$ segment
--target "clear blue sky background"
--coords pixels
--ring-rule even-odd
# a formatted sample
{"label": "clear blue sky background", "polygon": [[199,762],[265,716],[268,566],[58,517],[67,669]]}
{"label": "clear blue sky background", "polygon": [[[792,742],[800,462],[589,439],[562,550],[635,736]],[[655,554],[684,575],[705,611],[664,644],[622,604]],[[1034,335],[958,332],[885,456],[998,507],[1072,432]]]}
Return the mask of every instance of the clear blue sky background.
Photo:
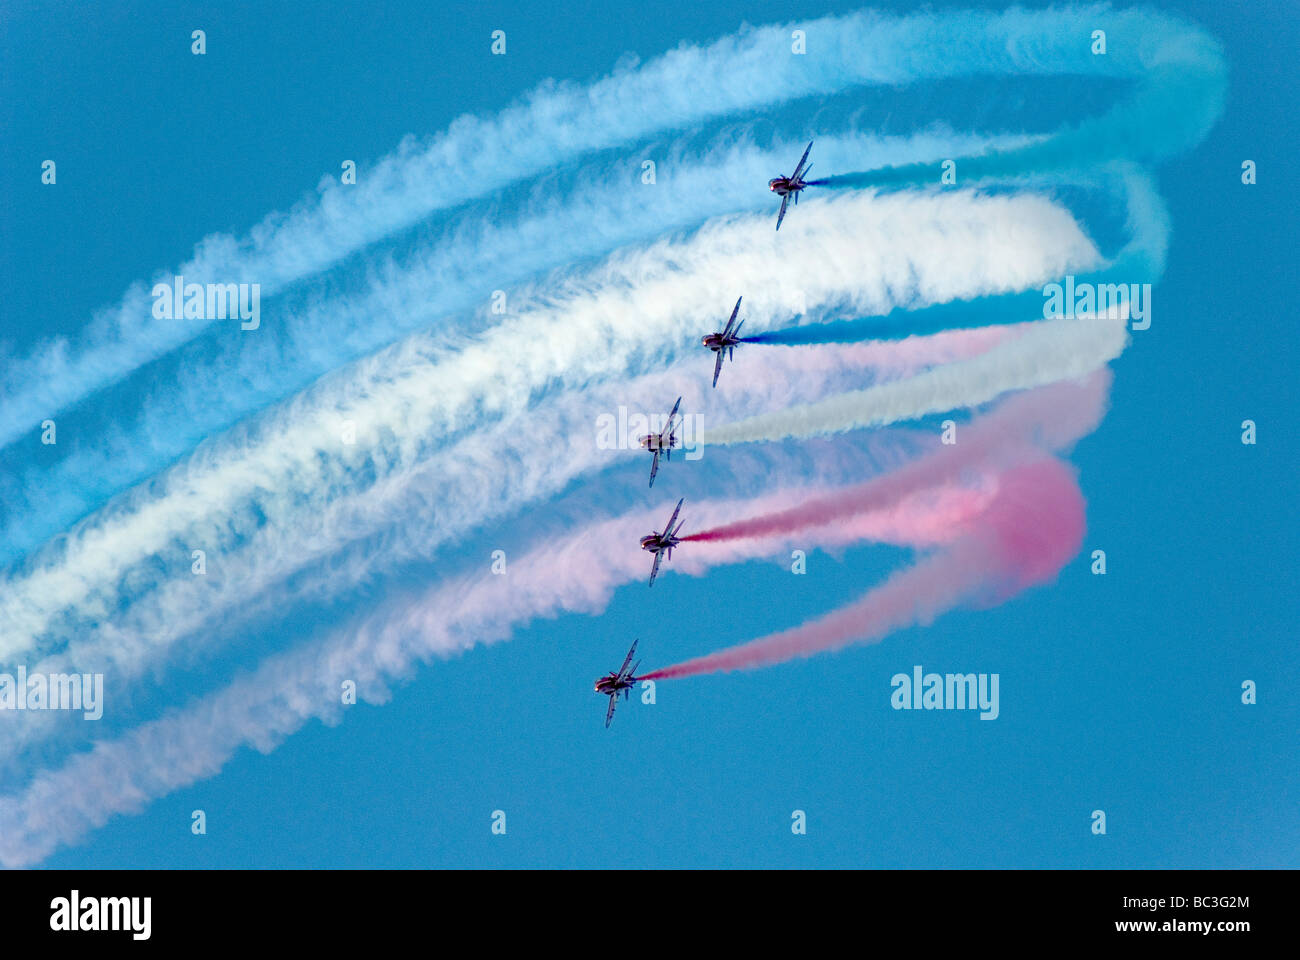
{"label": "clear blue sky background", "polygon": [[[1169,265],[1155,292],[1155,321],[1116,362],[1111,414],[1073,453],[1089,508],[1085,549],[1056,582],[989,611],[957,612],[874,645],[764,670],[660,684],[657,705],[625,704],[608,732],[590,684],[639,636],[647,665],[661,665],[801,622],[855,598],[904,560],[901,552],[874,547],[811,556],[806,577],[769,562],[661,579],[649,614],[643,583],[623,587],[603,617],[565,616],[420,670],[385,707],[356,706],[335,729],[313,723],[268,756],[244,749],[221,774],[110,824],[46,861],[50,866],[1297,866],[1300,843],[1296,615],[1295,269],[1296,15],[1288,4],[1176,4],[1225,44],[1231,75],[1226,115],[1201,146],[1157,170],[1174,221]],[[4,172],[0,343],[17,350],[52,332],[74,331],[133,282],[186,258],[199,238],[219,230],[242,234],[272,209],[287,209],[347,157],[364,164],[389,152],[405,134],[431,135],[461,113],[492,113],[548,77],[586,79],[605,73],[628,50],[648,58],[682,42],[706,42],[739,26],[856,9],[859,4],[763,2],[697,5],[631,3],[273,4],[6,4],[0,15],[0,166]],[[972,129],[1048,129],[1110,102],[1112,84],[1068,81],[971,81],[856,96],[893,133],[935,117]],[[889,709],[890,676],[913,667],[1001,674],[1001,718]],[[266,649],[331,622],[301,609],[250,643]],[[821,104],[798,104],[766,114],[776,131],[803,132]],[[39,162],[58,159],[58,190],[39,186]],[[492,29],[508,31],[509,55],[486,56]],[[1091,576],[1086,553],[1106,549],[1109,575]],[[207,30],[208,56],[189,55],[189,30]],[[106,400],[129,405],[148,393],[141,381]],[[207,811],[208,836],[191,837],[189,813]],[[1258,162],[1259,185],[1240,184],[1241,160]],[[808,811],[808,835],[791,835],[791,810]],[[1091,835],[1089,813],[1107,811],[1108,836]],[[1239,423],[1257,421],[1259,444],[1242,446]],[[508,813],[508,835],[489,833],[492,810]],[[1239,703],[1244,679],[1259,684],[1259,704]],[[195,693],[241,661],[216,662]],[[355,600],[358,610],[383,601],[383,584]],[[1082,211],[1084,222],[1104,233],[1107,213]],[[462,549],[483,551],[491,530]]]}

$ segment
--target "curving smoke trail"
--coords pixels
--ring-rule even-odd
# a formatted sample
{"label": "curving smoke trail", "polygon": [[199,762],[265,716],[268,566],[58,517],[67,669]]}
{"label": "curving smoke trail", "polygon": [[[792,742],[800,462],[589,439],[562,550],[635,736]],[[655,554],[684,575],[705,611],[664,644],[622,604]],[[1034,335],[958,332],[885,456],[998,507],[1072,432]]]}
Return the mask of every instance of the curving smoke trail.
{"label": "curving smoke trail", "polygon": [[[1223,112],[1227,88],[1226,60],[1218,42],[1191,24],[1167,18],[1158,26],[1142,11],[1107,11],[1083,34],[1075,38],[1076,54],[1097,43],[1088,39],[1092,30],[1105,30],[1105,51],[1090,53],[1094,60],[1113,60],[1123,74],[1137,78],[1135,92],[1108,110],[1027,145],[965,158],[951,170],[963,185],[1019,177],[1043,178],[1053,174],[1096,170],[1114,163],[1157,162],[1198,145]],[[819,180],[816,185],[828,188],[891,188],[940,184],[941,169],[932,164],[921,163],[831,176]]]}
{"label": "curving smoke trail", "polygon": [[875,642],[897,629],[916,624],[927,625],[941,614],[965,603],[1000,602],[1026,589],[1053,579],[1080,548],[1084,529],[1084,502],[1071,469],[1056,460],[1046,460],[1011,469],[1002,479],[990,507],[974,521],[976,529],[944,549],[897,573],[853,604],[804,625],[642,675],[642,679],[659,680],[766,666],[855,644]]}
{"label": "curving smoke trail", "polygon": [[1023,460],[1040,458],[1042,450],[1060,451],[1095,429],[1104,413],[1112,375],[1104,368],[1082,382],[1062,382],[1010,397],[993,410],[962,427],[958,444],[940,446],[937,450],[886,475],[828,496],[685,536],[682,542],[718,542],[789,534],[906,503],[909,492],[921,496],[935,488],[968,480],[985,481]]}

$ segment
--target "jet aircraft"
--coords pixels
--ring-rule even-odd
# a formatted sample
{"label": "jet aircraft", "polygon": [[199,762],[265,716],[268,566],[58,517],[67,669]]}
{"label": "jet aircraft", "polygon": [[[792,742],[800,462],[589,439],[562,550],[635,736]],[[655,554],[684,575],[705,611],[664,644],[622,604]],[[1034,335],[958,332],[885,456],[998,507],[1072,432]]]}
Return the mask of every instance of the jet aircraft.
{"label": "jet aircraft", "polygon": [[806,181],[806,176],[812,165],[804,166],[812,146],[811,140],[793,174],[788,177],[777,177],[769,181],[769,189],[782,198],[776,229],[779,230],[782,221],[787,211],[787,207],[790,197],[794,196],[797,206],[799,193],[810,184]]}

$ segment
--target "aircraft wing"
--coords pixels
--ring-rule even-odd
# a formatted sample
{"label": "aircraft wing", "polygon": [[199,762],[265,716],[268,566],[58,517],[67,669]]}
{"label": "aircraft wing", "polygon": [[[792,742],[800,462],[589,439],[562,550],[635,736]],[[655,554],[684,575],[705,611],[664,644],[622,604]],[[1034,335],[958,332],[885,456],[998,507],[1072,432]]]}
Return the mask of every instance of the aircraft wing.
{"label": "aircraft wing", "polygon": [[662,439],[665,435],[671,441],[675,431],[675,423],[681,403],[681,397],[679,397],[668,416],[663,432],[661,434]]}
{"label": "aircraft wing", "polygon": [[723,330],[722,335],[724,339],[732,332],[732,328],[735,323],[741,303],[743,299],[743,294],[738,300]]}
{"label": "aircraft wing", "polygon": [[605,727],[608,729],[611,723],[615,710],[617,702],[617,696],[610,695],[609,702],[605,719]]}
{"label": "aircraft wing", "polygon": [[786,213],[790,194],[787,194],[782,197],[782,201],[776,225],[776,229],[778,231]]}
{"label": "aircraft wing", "polygon": [[662,552],[655,552],[649,583],[650,586],[652,586],[658,573],[661,561],[663,555]]}
{"label": "aircraft wing", "polygon": [[653,458],[649,481],[649,486],[652,487],[656,476],[659,465],[660,454],[660,450],[656,449],[653,453]]}
{"label": "aircraft wing", "polygon": [[675,508],[665,528],[665,536],[672,528],[673,524],[677,518],[685,498],[681,498]]}
{"label": "aircraft wing", "polygon": [[813,143],[811,140],[790,179],[797,182],[801,174],[804,170],[804,166],[810,152]]}
{"label": "aircraft wing", "polygon": [[716,387],[724,357],[724,353],[720,348],[717,352],[717,356],[713,378],[713,387]]}
{"label": "aircraft wing", "polygon": [[618,676],[622,677],[634,655],[638,641],[635,640],[618,672]]}

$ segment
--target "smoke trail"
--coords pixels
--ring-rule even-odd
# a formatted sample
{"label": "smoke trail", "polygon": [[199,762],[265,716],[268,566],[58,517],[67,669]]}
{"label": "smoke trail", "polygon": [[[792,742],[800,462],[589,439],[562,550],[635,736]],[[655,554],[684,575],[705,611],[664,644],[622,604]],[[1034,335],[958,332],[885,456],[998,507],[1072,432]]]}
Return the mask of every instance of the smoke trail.
{"label": "smoke trail", "polygon": [[791,438],[836,433],[979,405],[1007,392],[1085,376],[1120,355],[1127,341],[1127,318],[1117,317],[1050,320],[1033,324],[1025,333],[974,358],[929,370],[914,377],[843,394],[820,402],[753,417],[706,432],[702,440],[705,444],[729,444],[745,442],[773,442]]}
{"label": "smoke trail", "polygon": [[[1105,29],[1107,50],[1093,59],[1115,59],[1124,73],[1139,78],[1133,95],[1099,116],[1090,118],[1034,143],[961,159],[954,171],[960,183],[967,185],[984,181],[1100,168],[1116,162],[1156,162],[1198,145],[1223,112],[1227,86],[1226,62],[1219,43],[1201,31],[1177,20],[1166,20],[1159,28],[1139,15],[1101,11],[1092,29]],[[830,188],[900,187],[940,184],[940,170],[931,164],[900,165],[891,169],[836,175],[819,180],[817,185]],[[1078,49],[1087,47],[1086,33],[1077,38]]]}
{"label": "smoke trail", "polygon": [[973,303],[946,304],[918,311],[897,309],[882,317],[862,317],[819,324],[803,324],[741,338],[741,342],[747,344],[793,346],[855,343],[870,340],[885,340],[962,329],[973,329],[1002,322],[1024,312],[1007,308],[1012,304],[1018,305],[1042,301],[1036,293],[982,299]]}
{"label": "smoke trail", "polygon": [[786,534],[810,527],[823,526],[858,514],[879,511],[904,501],[909,491],[928,491],[940,485],[958,483],[967,472],[976,471],[986,475],[1002,472],[1018,459],[1040,457],[1039,450],[1061,450],[1095,429],[1103,415],[1111,377],[1108,370],[1098,371],[1085,382],[1062,382],[1008,398],[994,410],[963,426],[959,444],[940,446],[936,451],[894,472],[823,499],[815,499],[784,510],[769,512],[683,537],[683,542],[715,542]]}
{"label": "smoke trail", "polygon": [[[723,221],[682,244],[662,242],[565,281],[560,296],[525,298],[529,307],[454,352],[421,337],[361,365],[356,376],[322,386],[320,396],[301,399],[256,426],[200,450],[193,458],[38,555],[23,574],[0,586],[0,658],[31,646],[68,609],[96,621],[157,579],[173,579],[177,571],[153,564],[126,578],[124,571],[166,551],[186,559],[197,545],[212,553],[233,549],[263,524],[288,531],[367,473],[396,471],[422,457],[432,443],[533,402],[539,393],[625,375],[650,356],[669,359],[710,323],[737,287],[753,291],[753,306],[776,315],[802,313],[830,303],[885,310],[898,290],[921,302],[1058,275],[1065,263],[1092,260],[1096,252],[1065,211],[1038,197],[919,196],[902,194],[883,200],[864,195],[832,205],[812,205],[796,250],[782,254],[795,269],[774,275],[769,268],[777,244],[766,218]],[[339,425],[348,420],[358,425],[355,446],[340,443]],[[888,244],[892,256],[880,258],[879,244]]]}
{"label": "smoke trail", "polygon": [[1055,577],[1080,548],[1084,527],[1084,503],[1071,469],[1053,459],[1018,467],[1003,477],[995,500],[977,522],[980,528],[943,551],[895,574],[856,603],[807,624],[643,675],[643,679],[659,680],[765,666],[838,649],[852,644],[875,642],[897,629],[914,624],[927,625],[941,614],[963,603],[1000,601]]}

